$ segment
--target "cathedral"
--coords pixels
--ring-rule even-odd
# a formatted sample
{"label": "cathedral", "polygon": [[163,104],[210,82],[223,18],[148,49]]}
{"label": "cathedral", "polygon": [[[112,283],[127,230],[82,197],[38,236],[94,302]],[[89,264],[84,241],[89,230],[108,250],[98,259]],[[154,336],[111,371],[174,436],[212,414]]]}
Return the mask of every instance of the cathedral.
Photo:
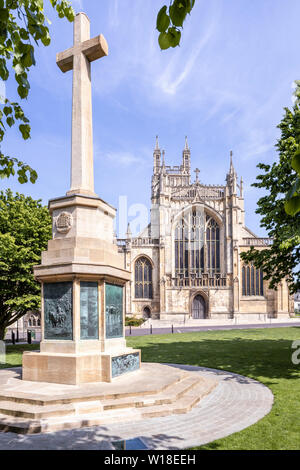
{"label": "cathedral", "polygon": [[153,155],[154,163],[153,167],[150,223],[138,236],[133,237],[128,225],[126,238],[117,240],[119,251],[123,253],[125,266],[131,273],[131,280],[126,287],[126,315],[173,321],[184,321],[189,318],[198,319],[223,319],[242,317],[247,320],[286,317],[293,311],[293,303],[285,281],[281,283],[276,291],[269,289],[268,282],[263,279],[263,272],[252,265],[244,264],[240,257],[241,253],[253,247],[258,250],[265,249],[272,244],[272,239],[257,237],[245,224],[243,181],[238,179],[230,153],[230,166],[225,185],[203,185],[199,180],[199,168],[194,171],[196,175],[193,182],[191,176],[191,152],[186,138],[180,166],[167,166],[165,160],[165,152],[160,149],[157,137]]}

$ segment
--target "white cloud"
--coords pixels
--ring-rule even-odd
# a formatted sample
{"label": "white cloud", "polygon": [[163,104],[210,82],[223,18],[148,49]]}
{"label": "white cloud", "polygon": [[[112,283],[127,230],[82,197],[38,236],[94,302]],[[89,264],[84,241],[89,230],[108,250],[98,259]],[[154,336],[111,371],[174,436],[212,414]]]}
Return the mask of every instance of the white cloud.
{"label": "white cloud", "polygon": [[83,2],[83,0],[72,0],[72,5],[76,12],[83,11],[84,7]]}
{"label": "white cloud", "polygon": [[102,152],[95,152],[95,157],[98,158],[104,158],[108,160],[112,163],[118,166],[128,167],[134,165],[139,165],[137,164],[143,165],[143,160],[142,158],[137,156],[132,153],[124,151],[109,151],[105,152],[101,151]]}

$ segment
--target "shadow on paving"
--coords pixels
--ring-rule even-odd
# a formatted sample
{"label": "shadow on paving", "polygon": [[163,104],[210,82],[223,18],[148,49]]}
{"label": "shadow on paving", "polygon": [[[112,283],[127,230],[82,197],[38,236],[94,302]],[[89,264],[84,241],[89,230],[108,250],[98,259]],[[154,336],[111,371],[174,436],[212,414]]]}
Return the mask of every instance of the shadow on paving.
{"label": "shadow on paving", "polygon": [[[11,433],[0,432],[0,450],[84,450],[114,450],[112,442],[123,441],[124,437],[116,433],[110,432],[109,429],[103,426],[97,426],[71,430],[67,430],[48,433],[28,435],[22,435]],[[174,442],[178,442],[178,447],[183,439],[178,436],[172,435],[167,435],[162,433],[149,436],[140,435],[133,437],[142,439],[148,449],[161,448],[177,449],[176,444],[174,447]],[[126,439],[132,439],[131,436]],[[169,445],[172,441],[172,446]]]}

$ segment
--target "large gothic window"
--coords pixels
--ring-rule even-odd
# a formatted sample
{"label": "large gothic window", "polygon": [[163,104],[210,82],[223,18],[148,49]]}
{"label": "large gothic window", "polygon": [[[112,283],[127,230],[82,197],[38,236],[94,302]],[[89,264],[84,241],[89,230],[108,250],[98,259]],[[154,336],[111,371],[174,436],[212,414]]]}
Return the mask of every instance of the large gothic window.
{"label": "large gothic window", "polygon": [[207,222],[206,233],[206,237],[207,259],[207,267],[209,272],[220,272],[220,230],[218,225],[214,219],[208,218]]}
{"label": "large gothic window", "polygon": [[215,220],[209,216],[205,214],[203,210],[196,208],[183,214],[175,229],[175,266],[176,276],[181,278],[194,277],[199,278],[204,273],[215,274],[220,272],[220,230],[219,226]]}
{"label": "large gothic window", "polygon": [[261,269],[257,269],[252,265],[242,266],[242,296],[264,296],[263,283],[263,272]]}
{"label": "large gothic window", "polygon": [[145,257],[140,257],[135,263],[135,298],[140,298],[151,299],[153,296],[152,273],[152,266],[149,260]]}

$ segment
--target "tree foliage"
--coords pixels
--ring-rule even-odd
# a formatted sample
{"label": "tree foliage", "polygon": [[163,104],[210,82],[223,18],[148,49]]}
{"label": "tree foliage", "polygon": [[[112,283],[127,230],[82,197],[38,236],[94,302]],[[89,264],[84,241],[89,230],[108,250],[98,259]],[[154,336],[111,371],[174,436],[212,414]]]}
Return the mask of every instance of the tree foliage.
{"label": "tree foliage", "polygon": [[42,206],[41,202],[20,194],[13,195],[11,189],[0,193],[0,341],[4,337],[5,329],[24,315],[27,311],[39,309],[40,303],[40,288],[33,275],[33,267],[41,262],[41,252],[47,248],[47,243],[51,236],[51,218],[47,208]]}
{"label": "tree foliage", "polygon": [[195,3],[195,0],[172,0],[168,8],[166,5],[161,8],[157,16],[157,20],[156,27],[160,34],[158,38],[159,45],[162,50],[177,46],[180,44],[181,36],[181,31],[183,28],[183,24],[185,20],[187,15],[191,13]]}
{"label": "tree foliage", "polygon": [[[48,46],[51,40],[48,26],[50,22],[46,17],[44,11],[44,0],[0,0],[0,77],[5,83],[13,72],[18,94],[21,99],[27,99],[30,88],[28,73],[35,64],[35,47],[41,45]],[[16,102],[11,102],[8,97],[1,97],[0,116],[0,142],[3,141],[7,127],[17,125],[24,140],[30,139],[31,130],[30,123],[21,106]],[[17,172],[19,183],[25,183],[29,180],[34,183],[38,174],[28,165],[17,158],[5,155],[0,150],[0,177],[4,178],[13,175]],[[70,21],[74,20],[74,11],[67,0],[49,0],[51,5],[57,12],[60,19],[65,17]]]}
{"label": "tree foliage", "polygon": [[[294,216],[300,212],[300,118],[299,116],[296,125],[297,130],[295,134],[295,138],[297,146],[296,150],[292,158],[291,162],[291,166],[295,171],[297,175],[295,182],[291,186],[286,196],[285,207],[287,214]],[[295,89],[296,104],[300,107],[300,81],[296,81],[296,91]]]}
{"label": "tree foliage", "polygon": [[278,127],[281,131],[281,136],[276,145],[279,156],[278,160],[271,165],[260,163],[257,167],[265,172],[257,176],[257,181],[252,186],[266,190],[266,195],[259,199],[256,212],[262,216],[261,225],[267,230],[269,237],[273,238],[273,244],[270,248],[259,251],[252,248],[249,252],[241,254],[242,259],[247,262],[253,262],[257,268],[263,268],[265,279],[270,280],[270,288],[276,288],[282,279],[286,278],[292,293],[300,288],[300,212],[292,216],[285,211],[286,194],[296,183],[298,176],[292,165],[293,159],[298,146],[300,123],[300,106],[296,103],[292,111],[286,108],[284,118]]}

